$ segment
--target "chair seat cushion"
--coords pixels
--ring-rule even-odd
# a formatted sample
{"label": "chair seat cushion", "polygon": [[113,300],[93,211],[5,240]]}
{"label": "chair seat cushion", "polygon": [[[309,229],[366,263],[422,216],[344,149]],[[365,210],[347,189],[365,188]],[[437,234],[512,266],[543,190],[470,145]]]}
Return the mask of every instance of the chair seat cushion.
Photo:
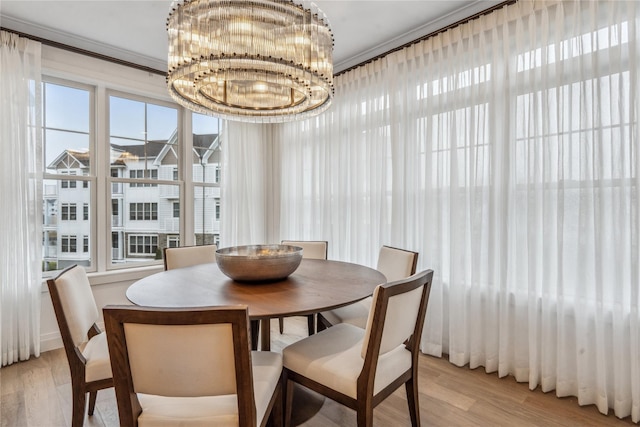
{"label": "chair seat cushion", "polygon": [[[357,381],[365,361],[360,355],[365,334],[365,330],[350,324],[341,323],[309,337],[292,344],[283,350],[284,367],[303,376],[326,386],[350,397],[357,398]],[[402,345],[379,357],[374,386],[374,395],[411,368],[411,353]]]}
{"label": "chair seat cushion", "polygon": [[110,378],[112,377],[112,373],[109,355],[107,340],[105,332],[101,332],[90,339],[81,349],[81,351],[86,360],[85,373],[85,381],[88,382]]}
{"label": "chair seat cushion", "polygon": [[[171,397],[141,394],[137,395],[143,411],[138,418],[139,427],[152,426],[238,426],[238,411],[236,395],[209,396],[195,397]],[[269,404],[280,378],[282,371],[282,356],[276,353],[263,351],[259,352],[253,351],[252,356],[252,363],[254,387],[254,393],[256,405],[257,424],[260,424],[266,413]]]}
{"label": "chair seat cushion", "polygon": [[342,323],[347,323],[365,329],[373,298],[369,297],[365,299],[352,304],[325,312],[320,314],[333,325],[336,325]]}

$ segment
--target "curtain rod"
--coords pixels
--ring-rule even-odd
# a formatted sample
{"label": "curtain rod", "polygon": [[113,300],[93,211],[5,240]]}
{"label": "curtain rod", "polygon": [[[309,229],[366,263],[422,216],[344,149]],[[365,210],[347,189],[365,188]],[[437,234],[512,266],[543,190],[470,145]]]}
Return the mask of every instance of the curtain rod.
{"label": "curtain rod", "polygon": [[[46,39],[18,31],[6,28],[0,26],[0,30],[7,31],[32,40],[40,42],[43,44],[103,60],[151,73],[166,76],[167,72],[127,61],[122,60],[109,56]],[[336,77],[385,57],[390,54],[435,36],[448,30],[464,24],[503,7],[517,2],[519,0],[507,0],[482,11],[418,38],[376,56],[339,72],[333,75]]]}
{"label": "curtain rod", "polygon": [[441,28],[402,45],[380,54],[372,58],[350,67],[335,74],[334,77],[336,77],[363,66],[383,58],[391,54],[428,39],[451,29],[467,23],[482,16],[493,12],[505,6],[516,3],[519,0],[508,0],[502,2],[482,11]]}
{"label": "curtain rod", "polygon": [[61,43],[47,39],[32,35],[15,30],[6,28],[0,26],[0,30],[16,34],[17,35],[46,45],[84,55],[136,69],[155,74],[166,76],[167,72],[158,70],[154,68],[145,66],[127,61],[122,60],[109,56]]}

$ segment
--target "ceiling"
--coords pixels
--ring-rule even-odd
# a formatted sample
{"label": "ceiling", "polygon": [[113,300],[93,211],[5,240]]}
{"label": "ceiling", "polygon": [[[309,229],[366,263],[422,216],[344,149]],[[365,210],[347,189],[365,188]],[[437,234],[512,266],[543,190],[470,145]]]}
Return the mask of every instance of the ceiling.
{"label": "ceiling", "polygon": [[[1,0],[0,5],[0,26],[49,40],[98,53],[161,71],[166,70],[167,42],[165,25],[172,0],[94,0],[90,1],[26,0]],[[498,4],[501,0],[415,0],[411,1],[393,0],[314,0],[328,17],[335,37],[334,60],[334,72],[336,73],[411,41]]]}

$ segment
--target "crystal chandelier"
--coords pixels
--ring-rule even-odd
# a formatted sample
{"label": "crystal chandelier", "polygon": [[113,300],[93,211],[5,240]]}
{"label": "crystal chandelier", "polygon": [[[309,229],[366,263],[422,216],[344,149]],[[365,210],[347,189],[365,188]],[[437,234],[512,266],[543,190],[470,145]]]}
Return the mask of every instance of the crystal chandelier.
{"label": "crystal chandelier", "polygon": [[332,54],[333,50],[333,36],[326,15],[311,2],[308,8],[288,0],[184,0],[173,3],[167,22],[169,48],[167,84],[173,99],[190,110],[233,120],[249,122],[284,122],[317,114],[327,109],[334,95]]}

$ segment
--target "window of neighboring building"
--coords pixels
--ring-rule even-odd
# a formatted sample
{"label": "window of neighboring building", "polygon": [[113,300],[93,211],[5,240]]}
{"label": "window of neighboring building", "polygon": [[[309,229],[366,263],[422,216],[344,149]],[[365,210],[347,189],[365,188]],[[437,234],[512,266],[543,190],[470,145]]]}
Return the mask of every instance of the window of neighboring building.
{"label": "window of neighboring building", "polygon": [[167,239],[167,247],[172,248],[179,247],[179,236],[168,236]]}
{"label": "window of neighboring building", "polygon": [[179,218],[180,216],[180,203],[178,202],[174,202],[173,205],[173,218]]}
{"label": "window of neighboring building", "polygon": [[88,253],[89,251],[89,238],[88,236],[84,236],[83,239],[83,251],[84,253]]}
{"label": "window of neighboring building", "polygon": [[77,214],[76,209],[77,209],[75,204],[63,203],[61,206],[61,219],[64,221],[69,221],[76,220]]}
{"label": "window of neighboring building", "polygon": [[158,220],[158,203],[130,203],[130,220]]}
{"label": "window of neighboring building", "polygon": [[84,203],[83,206],[83,220],[87,221],[88,219],[89,221],[89,205],[86,203]]}
{"label": "window of neighboring building", "polygon": [[[77,185],[75,180],[62,180],[61,183],[61,188],[67,189],[70,188],[72,189],[77,187],[75,186]],[[60,173],[64,174],[65,175],[76,175],[76,172],[70,171],[61,171]]]}
{"label": "window of neighboring building", "polygon": [[155,255],[158,248],[158,236],[154,235],[129,235],[129,253],[133,255]]}
{"label": "window of neighboring building", "polygon": [[73,253],[77,252],[77,240],[76,236],[68,235],[63,235],[61,239],[61,252],[64,253]]}
{"label": "window of neighboring building", "polygon": [[[158,180],[158,169],[151,169],[149,170],[129,170],[129,178],[140,179],[145,179],[145,178]],[[132,187],[157,187],[158,184],[152,183],[130,183],[129,186]]]}

